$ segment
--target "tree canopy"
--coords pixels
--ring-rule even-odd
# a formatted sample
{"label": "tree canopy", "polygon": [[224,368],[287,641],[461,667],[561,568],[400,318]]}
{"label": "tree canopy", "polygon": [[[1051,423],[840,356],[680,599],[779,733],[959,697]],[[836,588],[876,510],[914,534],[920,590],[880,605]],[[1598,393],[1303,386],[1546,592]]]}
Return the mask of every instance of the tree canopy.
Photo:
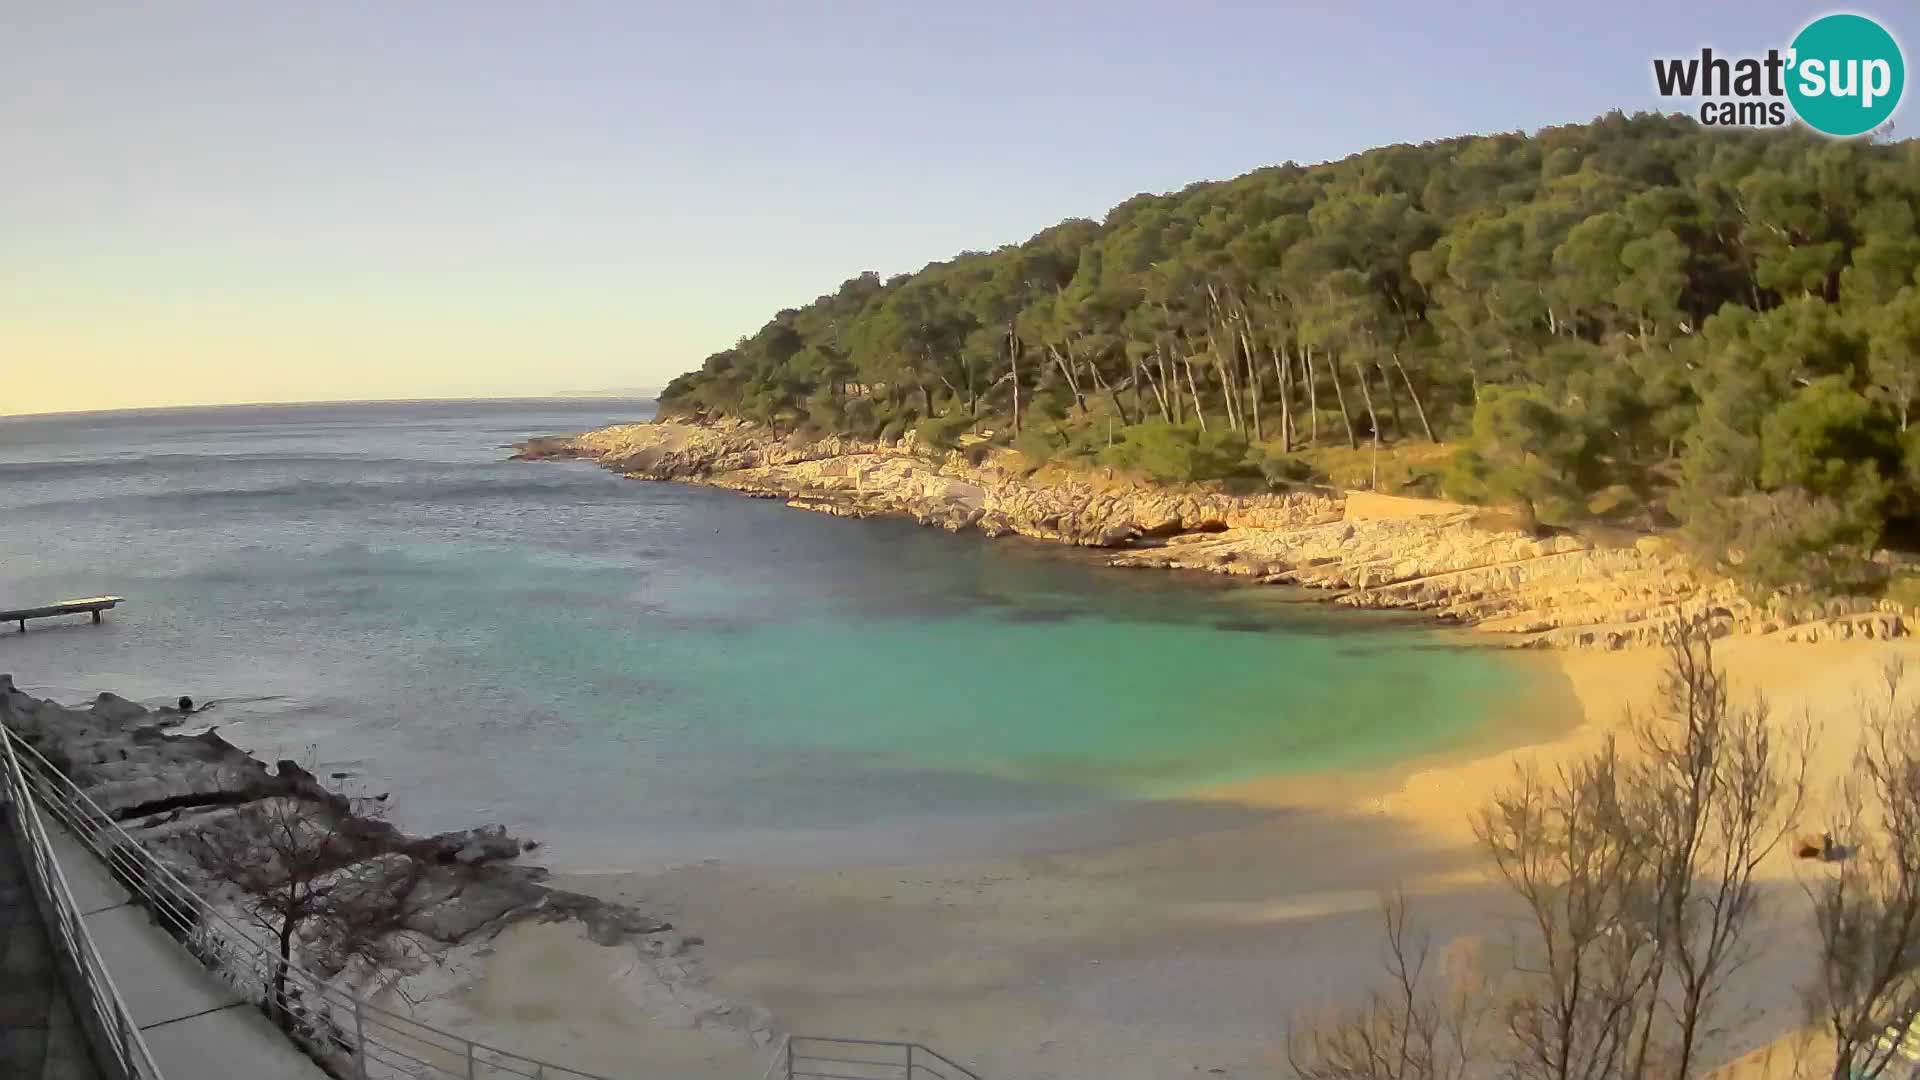
{"label": "tree canopy", "polygon": [[1238,470],[1281,477],[1322,448],[1450,442],[1457,447],[1444,483],[1453,496],[1510,505],[1548,527],[1607,517],[1642,526],[1682,525],[1701,552],[1763,584],[1860,585],[1873,548],[1907,533],[1920,513],[1920,437],[1912,426],[1920,388],[1920,148],[1913,142],[1831,141],[1801,130],[1707,129],[1682,116],[1613,113],[1581,125],[1380,148],[1312,168],[1288,163],[1119,204],[1100,221],[1074,218],[995,251],[971,251],[888,280],[865,272],[804,307],[790,310],[665,388],[667,413],[738,416],[783,429],[889,437],[934,420],[943,439],[972,427],[1009,442],[1144,466],[1159,479],[1201,479]]}

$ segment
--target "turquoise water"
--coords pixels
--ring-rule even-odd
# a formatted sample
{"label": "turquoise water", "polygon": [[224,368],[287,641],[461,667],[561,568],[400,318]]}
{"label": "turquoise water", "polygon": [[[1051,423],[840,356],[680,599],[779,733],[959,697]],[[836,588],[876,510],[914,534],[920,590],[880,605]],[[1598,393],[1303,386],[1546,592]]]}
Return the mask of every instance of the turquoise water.
{"label": "turquoise water", "polygon": [[545,841],[557,862],[629,867],[695,858],[825,858],[1071,844],[1134,828],[1191,828],[1194,818],[1141,816],[1197,788],[1253,777],[1379,764],[1462,744],[1530,673],[1500,652],[1460,649],[1408,618],[1303,605],[1285,591],[1180,575],[1108,570],[1094,553],[922,529],[901,521],[848,521],[706,489],[627,481],[587,465],[507,463],[501,444],[531,433],[575,430],[646,413],[635,403],[498,402],[240,408],[0,420],[0,606],[110,591],[132,599],[103,626],[42,624],[26,635],[0,635],[0,669],[53,696],[79,700],[102,688],[159,703],[185,693],[219,702],[207,721],[258,753],[303,758],[394,796],[403,824],[440,829],[498,819]]}

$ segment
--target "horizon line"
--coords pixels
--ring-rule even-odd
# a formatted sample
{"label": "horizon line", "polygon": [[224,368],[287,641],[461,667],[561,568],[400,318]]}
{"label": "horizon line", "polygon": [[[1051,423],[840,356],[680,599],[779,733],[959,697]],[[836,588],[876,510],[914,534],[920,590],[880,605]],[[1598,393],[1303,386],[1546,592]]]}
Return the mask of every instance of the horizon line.
{"label": "horizon line", "polygon": [[614,401],[658,403],[657,393],[639,396],[603,395],[592,392],[561,392],[552,394],[488,395],[342,399],[301,399],[270,401],[136,406],[90,409],[56,409],[12,413],[0,411],[0,421],[15,419],[104,415],[125,413],[182,412],[200,410],[240,409],[287,407],[424,404],[468,402],[569,402]]}

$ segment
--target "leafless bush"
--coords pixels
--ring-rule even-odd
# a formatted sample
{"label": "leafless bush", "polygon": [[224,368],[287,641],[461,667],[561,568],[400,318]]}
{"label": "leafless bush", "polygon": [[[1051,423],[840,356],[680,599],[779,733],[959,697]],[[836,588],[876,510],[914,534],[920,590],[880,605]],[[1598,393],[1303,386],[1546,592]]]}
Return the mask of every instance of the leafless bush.
{"label": "leafless bush", "polygon": [[388,854],[369,856],[363,845],[367,822],[379,813],[377,805],[355,806],[342,797],[331,800],[295,795],[279,795],[252,800],[189,835],[188,848],[213,878],[232,886],[243,895],[245,914],[276,940],[278,955],[266,1007],[283,1025],[291,1020],[288,981],[294,940],[301,940],[320,966],[336,970],[355,957],[384,968],[400,961],[399,945],[394,933],[415,909],[414,891],[423,873],[419,863],[404,856]]}
{"label": "leafless bush", "polygon": [[[1651,931],[1659,946],[1658,993],[1646,995],[1644,1050],[1664,1041],[1667,1075],[1684,1078],[1695,1073],[1702,1041],[1723,1033],[1715,1008],[1729,979],[1753,960],[1757,946],[1748,939],[1762,900],[1757,872],[1788,838],[1805,809],[1811,730],[1807,725],[1776,725],[1764,698],[1743,709],[1731,703],[1725,675],[1713,662],[1711,637],[1697,624],[1680,624],[1671,636],[1657,710],[1633,726],[1637,753],[1629,777],[1629,828],[1650,862],[1654,924]],[[1662,1011],[1672,1021],[1664,1036],[1654,1030]]]}
{"label": "leafless bush", "polygon": [[1743,710],[1732,705],[1704,626],[1683,622],[1672,629],[1658,708],[1632,724],[1632,751],[1624,754],[1610,737],[1599,750],[1548,775],[1527,766],[1475,818],[1475,832],[1503,884],[1520,902],[1527,916],[1509,969],[1488,973],[1474,1000],[1500,1020],[1490,1037],[1455,1041],[1458,1057],[1433,1052],[1438,1010],[1418,987],[1427,943],[1408,949],[1404,909],[1389,909],[1389,940],[1401,993],[1375,996],[1358,1012],[1337,1015],[1291,1041],[1295,1071],[1309,1080],[1448,1080],[1491,1072],[1542,1080],[1607,1080],[1694,1076],[1704,1041],[1717,1033],[1714,1006],[1729,979],[1755,955],[1749,936],[1762,901],[1756,871],[1792,831],[1804,804],[1806,737],[1782,739],[1761,701]]}
{"label": "leafless bush", "polygon": [[1629,811],[1623,804],[1622,765],[1610,739],[1598,754],[1559,771],[1551,780],[1523,767],[1514,786],[1497,795],[1476,823],[1476,831],[1504,883],[1524,903],[1533,936],[1516,943],[1514,966],[1502,1010],[1507,1038],[1498,1051],[1499,1063],[1514,1074],[1560,1080],[1598,1080],[1621,1075],[1645,1057],[1645,1039],[1635,1021],[1642,1013],[1643,995],[1658,982],[1659,942],[1655,936],[1653,863],[1627,824]]}
{"label": "leafless bush", "polygon": [[1297,1074],[1307,1080],[1461,1080],[1478,1053],[1486,1009],[1465,980],[1457,976],[1437,993],[1427,972],[1433,959],[1431,937],[1410,928],[1405,897],[1397,894],[1384,898],[1382,908],[1388,946],[1387,970],[1393,986],[1389,992],[1375,992],[1361,1008],[1331,1014],[1325,1021],[1289,1035],[1288,1059]]}
{"label": "leafless bush", "polygon": [[1808,885],[1820,943],[1817,980],[1809,999],[1813,1014],[1835,1040],[1834,1080],[1880,1076],[1894,1060],[1899,1039],[1920,1012],[1920,983],[1914,972],[1920,957],[1920,709],[1899,706],[1903,669],[1895,662],[1884,671],[1885,701],[1867,706],[1867,722],[1853,772],[1841,782],[1826,845],[1835,857]]}

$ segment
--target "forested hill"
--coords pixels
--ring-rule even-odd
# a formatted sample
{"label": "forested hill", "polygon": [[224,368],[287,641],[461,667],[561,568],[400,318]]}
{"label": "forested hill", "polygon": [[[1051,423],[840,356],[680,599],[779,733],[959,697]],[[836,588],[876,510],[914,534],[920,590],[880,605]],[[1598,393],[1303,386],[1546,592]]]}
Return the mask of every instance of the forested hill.
{"label": "forested hill", "polygon": [[1682,528],[1701,551],[1765,586],[1867,587],[1878,579],[1868,553],[1920,520],[1920,436],[1910,425],[1920,393],[1920,146],[1829,140],[1800,131],[1709,130],[1679,116],[1611,114],[1581,126],[1381,148],[1314,168],[1287,164],[1121,203],[1100,220],[1067,220],[1016,246],[964,254],[888,280],[863,273],[802,309],[781,311],[759,331],[665,388],[666,412],[741,416],[786,429],[891,436],[912,427],[936,447],[978,429],[1038,460],[1078,457],[1174,480],[1309,480],[1348,447],[1377,452],[1399,482],[1421,479],[1401,462],[1444,460],[1433,481],[1455,497],[1511,506],[1550,526],[1597,520]]}

